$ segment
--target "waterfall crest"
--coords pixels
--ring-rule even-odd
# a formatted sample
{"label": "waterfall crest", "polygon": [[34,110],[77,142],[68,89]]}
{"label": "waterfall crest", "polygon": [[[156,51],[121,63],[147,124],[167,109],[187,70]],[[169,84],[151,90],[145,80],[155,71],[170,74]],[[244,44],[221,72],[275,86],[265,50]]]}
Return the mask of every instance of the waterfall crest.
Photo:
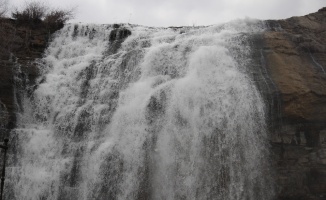
{"label": "waterfall crest", "polygon": [[[113,200],[170,199],[272,199],[273,193],[266,160],[268,156],[264,102],[250,74],[250,61],[251,49],[248,36],[264,31],[264,26],[261,21],[239,20],[223,25],[199,28],[186,27],[180,28],[152,28],[139,26],[125,25],[118,29],[110,25],[94,25],[72,24],[67,25],[55,35],[39,65],[42,74],[32,95],[24,99],[24,110],[18,118],[18,126],[12,135],[12,139],[15,143],[15,154],[12,159],[12,167],[9,167],[11,192],[8,199],[109,199]],[[119,36],[119,30],[131,30],[131,35],[126,38],[116,36],[112,40],[112,30]]]}

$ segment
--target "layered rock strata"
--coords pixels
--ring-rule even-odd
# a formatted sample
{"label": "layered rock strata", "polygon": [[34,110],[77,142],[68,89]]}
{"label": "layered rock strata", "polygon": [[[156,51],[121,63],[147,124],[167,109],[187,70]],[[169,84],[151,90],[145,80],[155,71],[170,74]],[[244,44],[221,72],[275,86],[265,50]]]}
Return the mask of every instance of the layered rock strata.
{"label": "layered rock strata", "polygon": [[263,52],[268,72],[276,87],[278,92],[274,94],[279,101],[278,104],[279,109],[272,110],[275,116],[280,116],[272,132],[272,137],[271,141],[277,176],[276,181],[278,189],[278,199],[326,199],[326,8],[322,8],[317,12],[301,17],[293,17],[285,20],[267,21],[270,29],[263,34]]}

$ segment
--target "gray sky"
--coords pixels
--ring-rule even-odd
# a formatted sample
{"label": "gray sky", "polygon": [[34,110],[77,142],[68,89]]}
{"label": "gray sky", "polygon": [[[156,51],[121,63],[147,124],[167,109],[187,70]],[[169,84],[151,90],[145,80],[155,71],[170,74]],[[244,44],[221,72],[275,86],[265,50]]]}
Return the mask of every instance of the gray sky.
{"label": "gray sky", "polygon": [[[65,8],[77,6],[77,10],[75,18],[69,22],[79,22],[105,24],[118,23],[129,23],[150,26],[184,26],[217,24],[230,21],[230,20],[247,17],[261,19],[281,19],[293,16],[300,16],[315,12],[319,9],[326,6],[326,0],[43,0],[53,7]],[[19,6],[25,2],[24,0],[9,0],[11,6]]]}

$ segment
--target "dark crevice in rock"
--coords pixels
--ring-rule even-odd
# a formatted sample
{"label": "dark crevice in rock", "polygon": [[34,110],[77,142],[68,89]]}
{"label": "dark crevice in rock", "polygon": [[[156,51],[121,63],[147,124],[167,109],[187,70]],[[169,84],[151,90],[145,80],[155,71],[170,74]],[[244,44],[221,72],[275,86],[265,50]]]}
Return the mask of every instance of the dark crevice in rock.
{"label": "dark crevice in rock", "polygon": [[130,30],[126,28],[121,25],[117,26],[119,25],[116,24],[112,26],[115,28],[110,32],[109,39],[109,43],[110,41],[109,47],[106,53],[106,55],[109,55],[117,53],[118,49],[120,48],[122,43],[127,37],[131,35],[131,31]]}

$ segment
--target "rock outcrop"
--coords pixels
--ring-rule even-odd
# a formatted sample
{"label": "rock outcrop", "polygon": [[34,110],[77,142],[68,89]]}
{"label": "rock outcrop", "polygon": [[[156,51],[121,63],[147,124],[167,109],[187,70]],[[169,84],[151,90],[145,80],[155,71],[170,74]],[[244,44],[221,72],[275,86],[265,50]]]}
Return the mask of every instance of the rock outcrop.
{"label": "rock outcrop", "polygon": [[326,30],[326,8],[320,10],[316,13],[301,17],[293,17],[285,20],[273,21],[268,23],[280,25],[273,28],[264,34],[265,44],[265,55],[272,78],[276,84],[282,96],[284,110],[283,111],[285,119],[294,123],[299,122],[326,122]]}
{"label": "rock outcrop", "polygon": [[278,112],[273,116],[279,116],[278,122],[272,132],[272,138],[271,140],[277,176],[276,180],[278,189],[278,199],[326,199],[326,193],[326,85],[326,8],[322,8],[318,12],[301,17],[293,17],[285,20],[267,21],[270,29],[263,34],[263,50],[268,72],[278,92],[272,95],[277,95],[279,111],[271,111]]}
{"label": "rock outcrop", "polygon": [[[1,19],[0,22],[0,115],[0,126],[1,130],[0,141],[7,135],[10,129],[14,128],[16,120],[16,112],[20,106],[19,98],[14,98],[18,91],[14,95],[14,88],[17,90],[22,89],[21,85],[26,85],[26,82],[33,82],[38,75],[38,70],[35,64],[35,61],[42,56],[49,40],[50,33],[43,23],[31,27],[30,25],[18,24],[14,20],[8,19]],[[20,80],[13,80],[18,79]]]}

